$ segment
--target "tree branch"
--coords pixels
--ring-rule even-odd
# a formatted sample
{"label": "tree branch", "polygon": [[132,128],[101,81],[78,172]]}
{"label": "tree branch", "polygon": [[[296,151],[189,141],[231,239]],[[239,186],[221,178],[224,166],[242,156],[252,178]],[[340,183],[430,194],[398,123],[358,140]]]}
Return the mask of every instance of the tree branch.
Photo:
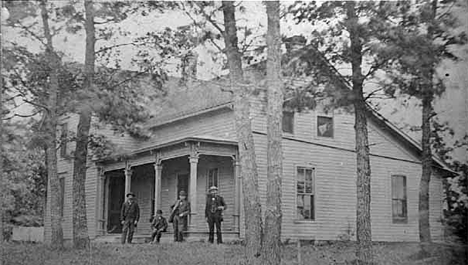
{"label": "tree branch", "polygon": [[210,14],[210,16],[206,14],[203,8],[199,2],[195,2],[195,4],[199,7],[202,14],[205,18],[209,22],[224,36],[224,32],[218,24],[213,20],[212,19]]}
{"label": "tree branch", "polygon": [[31,114],[25,115],[16,113],[13,115],[9,117],[4,118],[4,120],[10,120],[14,118],[15,117],[25,118],[29,118],[35,116],[40,113],[41,113],[41,111],[37,111]]}
{"label": "tree branch", "polygon": [[108,24],[106,23],[114,22],[115,24],[116,20],[114,19],[109,19],[107,20],[106,20],[102,22],[98,22],[94,21],[94,24],[97,25]]}
{"label": "tree branch", "polygon": [[365,101],[370,98],[378,92],[384,90],[384,88],[378,88],[380,89],[376,89],[371,92],[365,97],[364,101]]}
{"label": "tree branch", "polygon": [[[187,10],[185,7],[185,6],[182,2],[182,6],[184,10],[184,11],[189,18],[193,21],[194,25],[198,27],[199,29],[204,30],[203,28],[195,19]],[[223,49],[211,38],[208,39],[211,41],[211,42],[219,51],[224,53],[224,49]]]}
{"label": "tree branch", "polygon": [[[96,51],[95,50],[95,54],[97,54],[111,49],[119,47],[126,46],[130,45],[137,46],[137,44],[133,42],[129,43],[117,44],[116,45],[104,47]],[[142,44],[148,43],[150,42],[145,42]]]}
{"label": "tree branch", "polygon": [[49,111],[49,107],[45,105],[38,103],[33,102],[29,100],[23,98],[22,100],[27,103],[35,106],[38,107],[45,109],[47,111]]}
{"label": "tree branch", "polygon": [[18,21],[18,26],[14,25],[11,27],[18,28],[19,28],[24,30],[30,34],[39,41],[42,45],[46,46],[48,45],[44,42],[43,38],[39,37],[37,34],[30,30],[30,28],[34,26],[36,23],[33,24],[28,27],[24,25],[19,22]]}

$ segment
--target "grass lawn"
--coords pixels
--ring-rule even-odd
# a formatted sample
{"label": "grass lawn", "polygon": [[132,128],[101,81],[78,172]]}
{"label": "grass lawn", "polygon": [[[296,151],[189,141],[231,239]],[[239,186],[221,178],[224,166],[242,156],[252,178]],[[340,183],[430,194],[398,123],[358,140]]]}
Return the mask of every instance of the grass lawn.
{"label": "grass lawn", "polygon": [[[199,264],[208,265],[227,264],[231,265],[238,264],[246,264],[243,258],[243,247],[239,245],[215,245],[193,242],[195,243],[176,243],[156,245],[137,244],[131,245],[93,244],[89,251],[79,251],[71,249],[66,249],[62,251],[52,251],[42,244],[30,244],[8,243],[6,245],[4,260],[4,265],[15,265],[19,264],[38,265],[60,264],[73,265],[101,265],[105,264],[114,265],[144,265],[173,264],[182,265],[187,264],[194,265]],[[430,256],[422,257],[417,256],[419,245],[415,243],[391,243],[387,244],[374,244],[376,264],[409,264],[449,265],[468,264],[466,249],[460,246],[451,246],[435,244],[431,245]],[[301,252],[303,265],[309,265],[350,264],[354,257],[354,243],[338,243],[320,246],[304,245]],[[296,245],[285,245],[283,253],[283,265],[297,264],[297,250]]]}

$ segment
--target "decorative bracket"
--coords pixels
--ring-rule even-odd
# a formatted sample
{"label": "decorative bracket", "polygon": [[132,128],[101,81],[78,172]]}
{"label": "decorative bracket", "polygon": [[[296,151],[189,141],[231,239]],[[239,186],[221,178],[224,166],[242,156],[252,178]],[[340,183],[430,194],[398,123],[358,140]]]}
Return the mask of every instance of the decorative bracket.
{"label": "decorative bracket", "polygon": [[162,164],[162,159],[161,154],[158,150],[158,152],[156,152],[154,158],[155,156],[155,166],[161,166]]}

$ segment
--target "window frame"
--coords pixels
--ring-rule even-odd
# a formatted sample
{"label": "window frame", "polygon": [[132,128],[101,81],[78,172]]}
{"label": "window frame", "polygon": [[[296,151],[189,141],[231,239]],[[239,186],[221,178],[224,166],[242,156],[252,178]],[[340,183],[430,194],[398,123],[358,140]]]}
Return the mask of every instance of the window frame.
{"label": "window frame", "polygon": [[[208,193],[209,188],[214,185],[215,186],[219,189],[218,190],[220,189],[219,184],[219,168],[215,167],[217,168],[211,168],[207,170],[206,185],[206,190]],[[210,185],[210,179],[212,175],[211,174],[212,172],[216,172],[216,179],[215,177],[216,183],[211,183]]]}
{"label": "window frame", "polygon": [[[318,113],[316,113],[315,118],[316,118],[315,125],[315,133],[317,137],[321,138],[330,139],[334,139],[335,137],[335,122],[334,118],[333,111],[329,111],[328,113],[322,113],[324,112]],[[332,124],[331,131],[331,136],[327,136],[321,135],[319,133],[319,118],[323,118],[321,117],[331,119],[331,126]]]}
{"label": "window frame", "polygon": [[[392,222],[394,224],[407,224],[408,222],[408,206],[407,185],[407,177],[406,175],[398,174],[392,174],[390,183],[391,187],[391,202]],[[403,178],[403,198],[396,198],[394,194],[395,194],[395,191],[393,181],[397,178]],[[395,200],[400,201],[402,207],[401,211],[403,216],[399,216],[395,215],[395,208],[394,202]]]}
{"label": "window frame", "polygon": [[[282,132],[285,133],[290,134],[294,134],[295,128],[294,129],[295,121],[295,113],[296,112],[292,111],[283,110],[282,113]],[[290,119],[289,123],[291,130],[292,131],[286,131],[285,128],[284,123],[285,125],[285,118],[287,115],[291,115],[291,119]],[[285,114],[286,112],[286,116]]]}
{"label": "window frame", "polygon": [[[316,167],[312,166],[308,166],[296,165],[295,168],[295,203],[294,222],[298,223],[303,222],[313,222],[317,220],[316,211],[316,201],[317,201],[315,188],[316,184]],[[298,213],[298,198],[300,194],[307,196],[312,196],[311,211],[310,217],[309,219],[301,217]],[[300,193],[298,189],[299,175],[299,169],[304,169],[304,192]],[[312,187],[311,188],[311,192],[306,192],[306,171],[311,169],[311,179],[312,177],[311,183]],[[304,206],[301,207],[304,208]]]}

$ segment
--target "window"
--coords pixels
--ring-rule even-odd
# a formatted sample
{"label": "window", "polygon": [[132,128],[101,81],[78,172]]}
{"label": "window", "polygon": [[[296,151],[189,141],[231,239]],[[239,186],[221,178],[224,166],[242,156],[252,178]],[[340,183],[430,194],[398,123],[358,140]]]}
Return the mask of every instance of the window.
{"label": "window", "polygon": [[288,133],[293,133],[294,129],[294,112],[287,111],[283,111],[282,124],[282,128],[283,132]]}
{"label": "window", "polygon": [[67,123],[65,123],[61,125],[60,147],[60,157],[66,157],[67,155],[67,146],[68,128]]}
{"label": "window", "polygon": [[212,169],[211,168],[208,172],[207,187],[207,191],[211,186],[215,186],[219,188],[218,183],[218,169],[216,168]]}
{"label": "window", "polygon": [[392,209],[393,223],[407,223],[407,207],[406,184],[406,176],[398,175],[392,175]]}
{"label": "window", "polygon": [[327,116],[317,116],[317,136],[333,138],[333,117]]}
{"label": "window", "polygon": [[297,167],[297,177],[296,175],[297,182],[297,218],[301,220],[315,220],[314,206],[314,202],[315,198],[314,193],[315,169],[313,168]]}
{"label": "window", "polygon": [[59,177],[59,183],[61,194],[59,199],[60,199],[59,203],[60,207],[60,216],[63,217],[64,215],[64,207],[65,189],[65,177],[61,177],[60,179]]}

